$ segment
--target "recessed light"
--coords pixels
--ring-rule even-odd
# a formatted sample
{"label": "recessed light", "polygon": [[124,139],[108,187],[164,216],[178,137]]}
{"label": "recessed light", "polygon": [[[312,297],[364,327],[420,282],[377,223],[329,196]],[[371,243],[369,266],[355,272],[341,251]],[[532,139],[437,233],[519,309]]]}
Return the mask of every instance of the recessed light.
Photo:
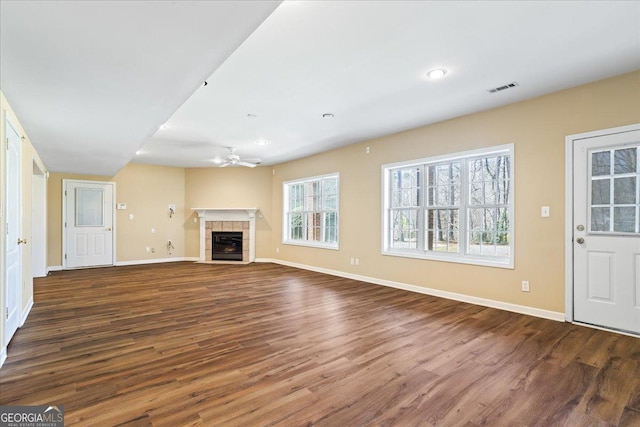
{"label": "recessed light", "polygon": [[166,128],[168,127],[166,123],[163,124],[158,128],[162,130],[164,129],[168,129]]}
{"label": "recessed light", "polygon": [[138,150],[134,153],[137,155],[139,155],[143,154],[143,151],[142,150]]}
{"label": "recessed light", "polygon": [[249,118],[257,118],[257,114],[249,113],[250,114],[245,115]]}
{"label": "recessed light", "polygon": [[334,114],[330,113],[324,113],[323,115],[322,113],[322,118],[334,118]]}
{"label": "recessed light", "polygon": [[256,144],[261,145],[267,145],[268,143],[268,141],[264,139],[259,139],[255,141]]}
{"label": "recessed light", "polygon": [[434,69],[427,72],[427,77],[431,79],[439,79],[445,76],[448,72],[448,70],[444,68],[440,68],[438,69]]}

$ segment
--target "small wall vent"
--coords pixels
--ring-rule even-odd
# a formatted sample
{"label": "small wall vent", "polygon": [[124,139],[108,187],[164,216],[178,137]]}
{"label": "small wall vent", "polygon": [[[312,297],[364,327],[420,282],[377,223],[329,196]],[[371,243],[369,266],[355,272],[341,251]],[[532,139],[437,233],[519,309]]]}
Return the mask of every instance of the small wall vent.
{"label": "small wall vent", "polygon": [[486,90],[490,93],[495,93],[509,89],[519,86],[520,85],[516,82],[511,82],[511,83],[498,87]]}

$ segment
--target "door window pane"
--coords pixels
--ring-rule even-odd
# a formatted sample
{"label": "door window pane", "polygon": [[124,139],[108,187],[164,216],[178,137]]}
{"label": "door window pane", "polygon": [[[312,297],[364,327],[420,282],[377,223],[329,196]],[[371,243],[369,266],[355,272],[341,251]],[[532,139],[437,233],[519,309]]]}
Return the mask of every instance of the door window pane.
{"label": "door window pane", "polygon": [[605,151],[603,152],[598,152],[592,153],[592,176],[606,175],[610,174],[611,166],[611,160],[610,151]]}
{"label": "door window pane", "polygon": [[592,205],[610,204],[610,179],[600,179],[598,180],[592,180]]}
{"label": "door window pane", "polygon": [[632,233],[636,231],[635,228],[636,221],[635,214],[636,216],[636,211],[635,207],[614,207],[614,232],[630,232]]}
{"label": "door window pane", "polygon": [[614,173],[617,174],[631,173],[635,173],[637,168],[637,155],[636,153],[637,149],[636,147],[630,148],[615,150],[614,155]]}
{"label": "door window pane", "polygon": [[103,213],[103,203],[104,197],[102,189],[80,188],[75,188],[75,194],[76,226],[104,226]]}
{"label": "door window pane", "polygon": [[636,177],[626,177],[624,178],[616,178],[614,181],[614,204],[636,204]]}
{"label": "door window pane", "polygon": [[610,227],[610,207],[592,207],[591,210],[591,231],[609,231]]}

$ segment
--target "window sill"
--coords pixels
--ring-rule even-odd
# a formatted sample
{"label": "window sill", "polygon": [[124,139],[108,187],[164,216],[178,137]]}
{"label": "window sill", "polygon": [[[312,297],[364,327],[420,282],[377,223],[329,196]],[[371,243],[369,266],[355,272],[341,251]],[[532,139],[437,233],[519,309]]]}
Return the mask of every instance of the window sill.
{"label": "window sill", "polygon": [[309,247],[322,249],[339,250],[339,244],[329,244],[325,243],[308,241],[286,240],[281,243],[287,245],[300,246]]}
{"label": "window sill", "polygon": [[419,259],[444,262],[475,265],[489,267],[508,269],[514,269],[514,264],[513,257],[508,259],[503,258],[495,259],[483,258],[468,256],[437,254],[414,252],[395,251],[383,250],[381,255],[393,256],[398,257]]}

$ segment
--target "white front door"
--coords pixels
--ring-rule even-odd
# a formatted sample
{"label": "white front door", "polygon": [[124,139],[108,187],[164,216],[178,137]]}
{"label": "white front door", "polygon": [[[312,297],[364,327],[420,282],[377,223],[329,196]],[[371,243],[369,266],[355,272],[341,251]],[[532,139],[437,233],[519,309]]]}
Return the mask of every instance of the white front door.
{"label": "white front door", "polygon": [[63,180],[64,192],[63,192],[65,211],[65,240],[64,245],[65,251],[63,264],[65,268],[87,267],[113,265],[113,235],[114,183],[108,183],[67,180]]}
{"label": "white front door", "polygon": [[640,334],[640,129],[577,140],[574,146],[574,213],[573,228],[574,280],[574,320],[581,322]]}
{"label": "white front door", "polygon": [[7,345],[15,333],[20,323],[20,301],[22,277],[22,245],[27,242],[21,237],[22,229],[21,224],[22,210],[20,176],[21,172],[21,139],[15,127],[5,118],[6,127],[7,161],[6,169],[7,173],[6,180],[7,189],[6,194],[7,219],[6,250],[6,279],[5,299],[6,303],[5,312],[5,333],[3,345]]}

